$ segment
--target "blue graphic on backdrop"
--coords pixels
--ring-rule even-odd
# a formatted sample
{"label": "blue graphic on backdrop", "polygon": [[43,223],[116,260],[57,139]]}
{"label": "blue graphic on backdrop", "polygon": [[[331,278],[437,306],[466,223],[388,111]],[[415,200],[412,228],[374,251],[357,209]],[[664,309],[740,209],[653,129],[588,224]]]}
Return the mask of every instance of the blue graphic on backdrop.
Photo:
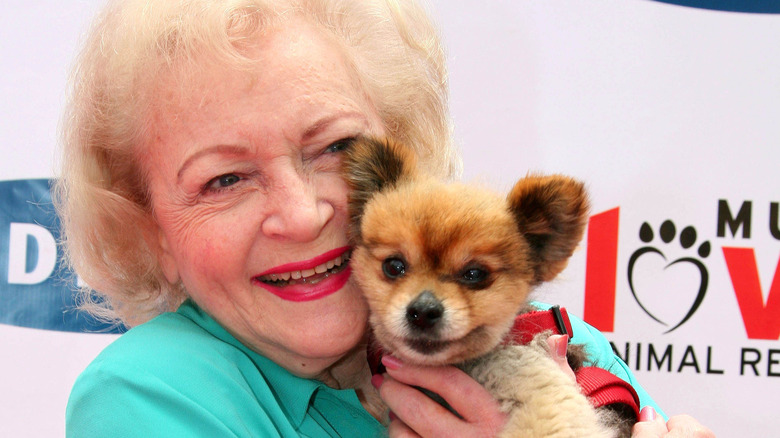
{"label": "blue graphic on backdrop", "polygon": [[758,13],[764,13],[775,14],[780,13],[780,0],[654,0],[664,3],[697,8],[731,12]]}
{"label": "blue graphic on backdrop", "polygon": [[60,224],[51,200],[50,185],[51,181],[46,179],[0,181],[0,323],[32,328],[76,332],[119,332],[115,327],[99,323],[81,312],[76,311],[73,292],[76,282],[75,275],[64,266],[62,252],[58,245]]}

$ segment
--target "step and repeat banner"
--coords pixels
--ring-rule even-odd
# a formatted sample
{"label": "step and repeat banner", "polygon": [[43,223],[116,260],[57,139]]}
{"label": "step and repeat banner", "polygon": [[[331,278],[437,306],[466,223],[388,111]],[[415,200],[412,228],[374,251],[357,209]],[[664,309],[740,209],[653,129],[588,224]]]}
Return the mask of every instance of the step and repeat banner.
{"label": "step and repeat banner", "polygon": [[[535,299],[561,304],[602,330],[667,414],[690,413],[723,437],[780,436],[780,419],[775,412],[780,390],[780,65],[780,1],[523,0],[436,0],[430,5],[448,47],[455,138],[463,157],[463,178],[504,191],[528,171],[566,173],[587,182],[594,207],[586,236],[566,271],[555,282],[536,291]],[[0,67],[3,98],[0,104],[0,358],[0,436],[49,437],[64,436],[64,408],[75,377],[118,334],[73,310],[72,286],[78,281],[64,266],[57,243],[59,222],[53,211],[49,189],[56,165],[57,132],[68,68],[82,33],[101,1],[75,0],[67,2],[14,0],[4,3],[0,23]]]}

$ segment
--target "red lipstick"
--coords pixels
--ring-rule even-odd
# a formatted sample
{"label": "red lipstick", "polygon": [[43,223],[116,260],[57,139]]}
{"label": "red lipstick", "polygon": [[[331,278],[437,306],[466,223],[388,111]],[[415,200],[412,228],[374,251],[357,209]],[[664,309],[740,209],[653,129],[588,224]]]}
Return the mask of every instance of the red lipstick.
{"label": "red lipstick", "polygon": [[343,247],[334,249],[308,260],[288,263],[271,268],[257,275],[257,277],[273,274],[311,269],[343,254],[347,252],[350,248],[348,245]]}
{"label": "red lipstick", "polygon": [[253,282],[264,289],[287,301],[300,302],[323,298],[341,289],[348,280],[352,272],[348,264],[348,260],[343,260],[341,264],[323,273],[304,278],[280,281],[264,281],[261,277],[277,274],[282,274],[297,271],[312,270],[316,267],[345,254],[351,247],[345,246],[327,252],[308,260],[280,265],[267,270],[253,278]]}

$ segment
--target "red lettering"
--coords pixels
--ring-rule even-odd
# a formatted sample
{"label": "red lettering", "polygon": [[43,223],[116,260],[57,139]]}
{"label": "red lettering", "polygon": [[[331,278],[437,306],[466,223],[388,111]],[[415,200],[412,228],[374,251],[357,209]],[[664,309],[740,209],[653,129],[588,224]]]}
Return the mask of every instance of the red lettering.
{"label": "red lettering", "polygon": [[780,259],[778,262],[765,304],[759,278],[754,250],[749,248],[722,247],[729,273],[739,306],[745,328],[749,339],[758,339],[777,340],[780,336]]}
{"label": "red lettering", "polygon": [[606,332],[614,332],[615,303],[616,289],[619,221],[619,207],[592,216],[589,220],[587,239],[586,272],[585,277],[585,293],[584,320],[601,331]]}

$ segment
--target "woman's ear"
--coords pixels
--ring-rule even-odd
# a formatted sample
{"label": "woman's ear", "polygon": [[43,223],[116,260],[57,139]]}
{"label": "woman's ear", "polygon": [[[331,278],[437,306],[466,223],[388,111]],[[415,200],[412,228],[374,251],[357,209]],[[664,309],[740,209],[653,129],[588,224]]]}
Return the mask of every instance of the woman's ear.
{"label": "woman's ear", "polygon": [[175,284],[179,282],[180,278],[176,261],[172,253],[168,242],[162,229],[158,228],[158,259],[164,275],[167,281],[171,284]]}

